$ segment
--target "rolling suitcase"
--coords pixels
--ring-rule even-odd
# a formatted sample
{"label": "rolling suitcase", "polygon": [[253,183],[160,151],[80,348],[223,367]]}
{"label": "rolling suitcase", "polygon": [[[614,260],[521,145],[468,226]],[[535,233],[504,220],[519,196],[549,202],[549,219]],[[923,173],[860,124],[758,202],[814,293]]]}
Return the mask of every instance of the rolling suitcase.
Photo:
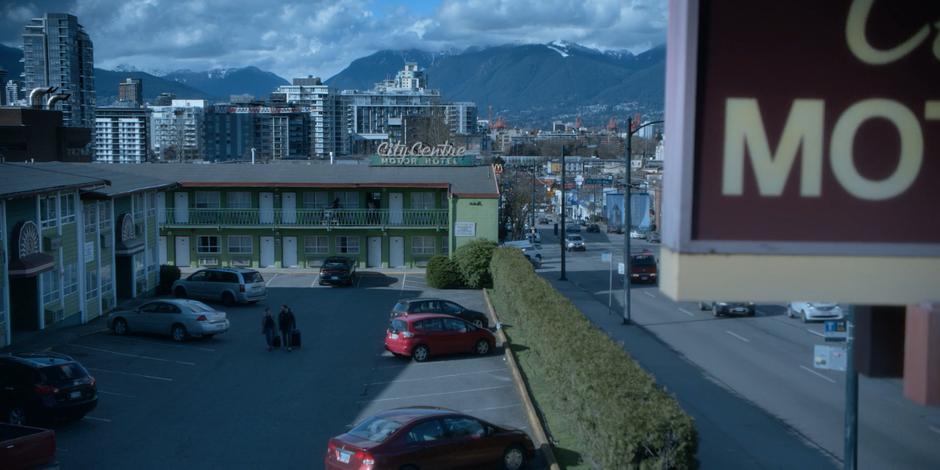
{"label": "rolling suitcase", "polygon": [[299,330],[295,329],[291,332],[291,346],[296,348],[300,348],[301,346],[301,333]]}
{"label": "rolling suitcase", "polygon": [[272,342],[272,347],[275,348],[280,348],[281,346],[281,339],[279,335],[275,335]]}

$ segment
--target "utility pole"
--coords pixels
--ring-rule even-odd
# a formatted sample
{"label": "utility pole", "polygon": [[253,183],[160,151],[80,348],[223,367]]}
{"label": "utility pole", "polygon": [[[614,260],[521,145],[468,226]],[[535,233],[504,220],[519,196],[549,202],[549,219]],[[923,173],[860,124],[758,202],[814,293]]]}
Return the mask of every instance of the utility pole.
{"label": "utility pole", "polygon": [[632,168],[631,164],[632,154],[632,135],[641,129],[651,125],[663,123],[663,121],[653,121],[637,127],[634,130],[633,121],[628,119],[627,132],[627,139],[625,157],[624,190],[624,294],[624,311],[622,320],[622,324],[626,325],[632,323],[631,311],[631,279],[632,272],[630,246],[631,241],[632,221],[631,184],[631,178]]}
{"label": "utility pole", "polygon": [[566,281],[566,234],[565,228],[566,212],[566,190],[565,192],[566,177],[565,146],[561,145],[561,212],[560,216],[561,222],[560,226],[561,230],[559,236],[561,251],[561,274],[559,280]]}
{"label": "utility pole", "polygon": [[530,232],[534,235],[536,232],[536,218],[535,211],[536,184],[537,168],[538,170],[537,162],[533,162],[532,171],[532,181],[531,202],[530,209],[531,213],[530,224]]}

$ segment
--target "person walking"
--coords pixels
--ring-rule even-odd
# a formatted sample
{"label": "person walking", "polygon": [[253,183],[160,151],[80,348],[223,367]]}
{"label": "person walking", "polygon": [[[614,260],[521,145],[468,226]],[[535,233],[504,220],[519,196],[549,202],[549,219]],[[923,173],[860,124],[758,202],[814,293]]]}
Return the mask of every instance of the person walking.
{"label": "person walking", "polygon": [[296,326],[296,320],[294,314],[286,304],[281,306],[281,308],[278,319],[278,325],[282,338],[282,342],[288,351],[292,351],[291,334]]}
{"label": "person walking", "polygon": [[277,335],[277,327],[273,316],[269,308],[265,308],[262,323],[262,334],[265,335],[268,351],[273,349],[275,339]]}

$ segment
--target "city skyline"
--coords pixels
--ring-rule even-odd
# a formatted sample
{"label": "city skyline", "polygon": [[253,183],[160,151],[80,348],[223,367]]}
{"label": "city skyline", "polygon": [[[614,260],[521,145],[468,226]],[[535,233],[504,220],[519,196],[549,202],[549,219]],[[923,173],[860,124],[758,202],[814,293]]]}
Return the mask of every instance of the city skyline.
{"label": "city skyline", "polygon": [[[47,12],[67,12],[77,16],[95,43],[96,67],[108,69],[126,68],[159,73],[188,69],[197,71],[254,66],[268,70],[288,79],[313,74],[327,79],[342,70],[353,60],[384,49],[418,49],[430,51],[460,51],[472,47],[548,42],[563,40],[602,50],[627,50],[636,54],[665,42],[666,2],[652,0],[587,2],[483,1],[442,1],[418,2],[348,0],[339,2],[302,4],[292,1],[243,1],[238,8],[212,0],[167,5],[158,0],[128,4],[104,0],[91,2],[61,1],[15,2],[0,8],[0,43],[22,48],[21,30],[27,22]],[[132,37],[147,37],[147,41],[134,41]]]}

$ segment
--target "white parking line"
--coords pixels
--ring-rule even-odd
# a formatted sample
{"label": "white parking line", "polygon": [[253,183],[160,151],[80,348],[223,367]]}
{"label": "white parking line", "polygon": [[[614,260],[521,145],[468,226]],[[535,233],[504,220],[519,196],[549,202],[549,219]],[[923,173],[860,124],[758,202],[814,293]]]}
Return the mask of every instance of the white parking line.
{"label": "white parking line", "polygon": [[399,295],[403,294],[404,289],[407,278],[407,273],[402,273],[403,275],[401,288],[400,292],[402,293]]}
{"label": "white parking line", "polygon": [[679,311],[691,317],[694,317],[694,314],[682,308],[678,308]]}
{"label": "white parking line", "polygon": [[726,329],[725,331],[726,333],[742,341],[749,343],[751,340]]}
{"label": "white parking line", "polygon": [[110,419],[102,418],[91,416],[86,415],[84,418],[85,419],[102,422],[110,423],[112,422]]}
{"label": "white parking line", "polygon": [[810,333],[817,336],[826,338],[825,337],[825,335],[823,334],[807,328],[805,330]]}
{"label": "white parking line", "polygon": [[153,380],[166,381],[171,382],[175,379],[164,377],[147,375],[143,374],[125,372],[107,369],[95,368],[87,367],[86,369],[93,371],[100,372],[111,373],[121,375],[138,377]]}
{"label": "white parking line", "polygon": [[401,400],[405,400],[417,398],[423,398],[427,397],[466,393],[478,392],[514,387],[515,385],[512,384],[508,385],[504,385],[492,387],[487,387],[454,391],[423,394],[415,394],[399,397],[382,398],[366,400],[360,400],[359,403],[392,401]]}
{"label": "white parking line", "polygon": [[115,392],[106,391],[106,390],[99,389],[96,391],[100,394],[116,396],[124,397],[129,398],[136,398],[136,396],[134,395],[127,394]]}
{"label": "white parking line", "polygon": [[928,425],[928,427],[931,431],[935,433],[940,434],[940,428],[937,427],[932,425]]}
{"label": "white parking line", "polygon": [[644,294],[652,298],[656,298],[657,297],[653,294],[647,291],[643,291]]}
{"label": "white parking line", "polygon": [[268,287],[274,279],[278,277],[278,273],[274,273],[274,274],[265,284],[266,287]]}
{"label": "white parking line", "polygon": [[195,366],[196,364],[192,362],[171,360],[149,356],[139,355],[120,352],[76,344],[70,344],[67,346],[71,346],[99,352],[107,353],[120,356],[163,362],[181,364],[179,365]]}
{"label": "white parking line", "polygon": [[315,287],[318,283],[318,281],[320,276],[321,275],[317,274],[313,282],[311,282],[310,287]]}
{"label": "white parking line", "polygon": [[811,369],[805,366],[801,365],[800,364],[800,368],[816,376],[835,384],[836,382],[835,380],[830,378]]}
{"label": "white parking line", "polygon": [[475,413],[479,412],[496,410],[501,409],[506,409],[510,408],[521,407],[522,405],[520,402],[515,404],[502,406],[496,406],[492,407],[482,408],[471,410],[466,410],[463,412],[468,413]]}
{"label": "white parking line", "polygon": [[359,288],[363,276],[359,275],[356,276],[357,280],[356,287]]}
{"label": "white parking line", "polygon": [[432,380],[444,378],[449,378],[463,376],[483,374],[494,372],[505,371],[505,368],[496,368],[498,369],[493,369],[471,372],[450,374],[427,377],[408,379],[401,379],[388,381],[369,383],[365,385],[379,385],[402,382],[411,382],[427,380]]}

